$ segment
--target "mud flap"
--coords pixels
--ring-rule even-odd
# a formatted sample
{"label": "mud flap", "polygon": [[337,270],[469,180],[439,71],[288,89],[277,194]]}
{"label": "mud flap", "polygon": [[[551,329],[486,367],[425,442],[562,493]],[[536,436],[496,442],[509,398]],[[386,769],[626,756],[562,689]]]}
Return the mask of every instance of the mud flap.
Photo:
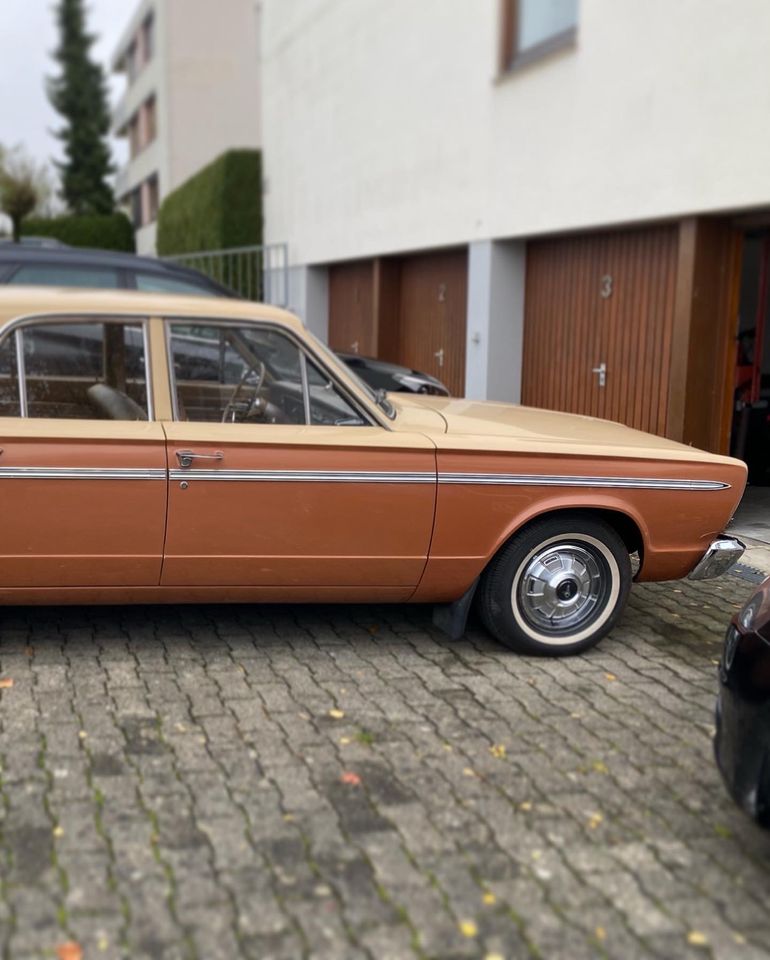
{"label": "mud flap", "polygon": [[460,639],[464,635],[470,609],[480,578],[477,577],[466,592],[457,600],[449,604],[434,604],[432,621],[435,627],[442,631],[449,639],[455,641]]}

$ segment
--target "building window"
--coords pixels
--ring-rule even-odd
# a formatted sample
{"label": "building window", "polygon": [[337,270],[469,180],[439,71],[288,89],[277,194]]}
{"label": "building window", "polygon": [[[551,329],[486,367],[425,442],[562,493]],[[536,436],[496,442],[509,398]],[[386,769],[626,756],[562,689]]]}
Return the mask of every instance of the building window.
{"label": "building window", "polygon": [[126,60],[125,58],[127,72],[129,83],[133,83],[137,76],[139,69],[137,51],[137,46],[134,41],[129,47],[126,53]]}
{"label": "building window", "polygon": [[144,117],[144,126],[143,147],[147,146],[155,140],[157,132],[157,121],[156,100],[155,96],[151,96],[145,103],[143,107]]}
{"label": "building window", "polygon": [[532,61],[554,51],[573,44],[575,39],[578,21],[578,0],[502,0],[502,28],[500,62],[501,73]]}
{"label": "building window", "polygon": [[157,219],[159,208],[159,185],[157,175],[152,175],[145,183],[146,201],[144,225],[154,223]]}
{"label": "building window", "polygon": [[144,64],[148,63],[152,60],[154,53],[154,44],[155,40],[154,31],[154,17],[151,13],[144,21],[141,29],[142,43],[144,55]]}
{"label": "building window", "polygon": [[131,218],[134,229],[139,229],[143,225],[142,210],[142,192],[140,186],[131,191],[129,198],[131,213]]}
{"label": "building window", "polygon": [[129,122],[128,127],[129,148],[130,158],[134,159],[140,151],[142,146],[141,142],[139,118],[138,115],[134,115]]}

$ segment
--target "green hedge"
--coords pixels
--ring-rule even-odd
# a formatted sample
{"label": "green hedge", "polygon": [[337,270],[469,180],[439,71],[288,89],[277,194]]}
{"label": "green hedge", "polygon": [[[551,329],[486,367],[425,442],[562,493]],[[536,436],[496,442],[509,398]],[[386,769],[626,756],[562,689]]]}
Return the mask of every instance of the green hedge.
{"label": "green hedge", "polygon": [[22,225],[22,235],[53,237],[71,246],[131,252],[135,251],[134,232],[131,222],[124,213],[118,212],[108,215],[63,216],[54,218],[27,218]]}
{"label": "green hedge", "polygon": [[244,150],[227,151],[167,196],[161,206],[158,221],[157,245],[158,253],[163,256],[262,244],[262,174],[261,155],[258,150]]}

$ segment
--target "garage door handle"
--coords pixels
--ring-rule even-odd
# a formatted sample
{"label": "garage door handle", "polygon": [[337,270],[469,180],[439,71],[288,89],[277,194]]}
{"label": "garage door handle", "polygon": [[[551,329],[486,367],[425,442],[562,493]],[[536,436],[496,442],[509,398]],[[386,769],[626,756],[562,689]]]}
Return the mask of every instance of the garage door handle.
{"label": "garage door handle", "polygon": [[193,461],[197,459],[220,461],[224,459],[223,453],[219,450],[213,454],[206,454],[198,453],[188,450],[176,451],[176,455],[179,461],[180,467],[185,468],[189,468],[193,465]]}

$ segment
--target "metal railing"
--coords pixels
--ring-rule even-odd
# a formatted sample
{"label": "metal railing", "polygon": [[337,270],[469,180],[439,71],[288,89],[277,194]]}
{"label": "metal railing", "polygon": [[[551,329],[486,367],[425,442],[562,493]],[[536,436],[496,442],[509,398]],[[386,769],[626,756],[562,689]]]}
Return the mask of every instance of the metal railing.
{"label": "metal railing", "polygon": [[212,251],[205,251],[168,256],[162,259],[195,269],[247,299],[284,307],[288,304],[288,245],[284,243],[259,246],[249,246]]}

